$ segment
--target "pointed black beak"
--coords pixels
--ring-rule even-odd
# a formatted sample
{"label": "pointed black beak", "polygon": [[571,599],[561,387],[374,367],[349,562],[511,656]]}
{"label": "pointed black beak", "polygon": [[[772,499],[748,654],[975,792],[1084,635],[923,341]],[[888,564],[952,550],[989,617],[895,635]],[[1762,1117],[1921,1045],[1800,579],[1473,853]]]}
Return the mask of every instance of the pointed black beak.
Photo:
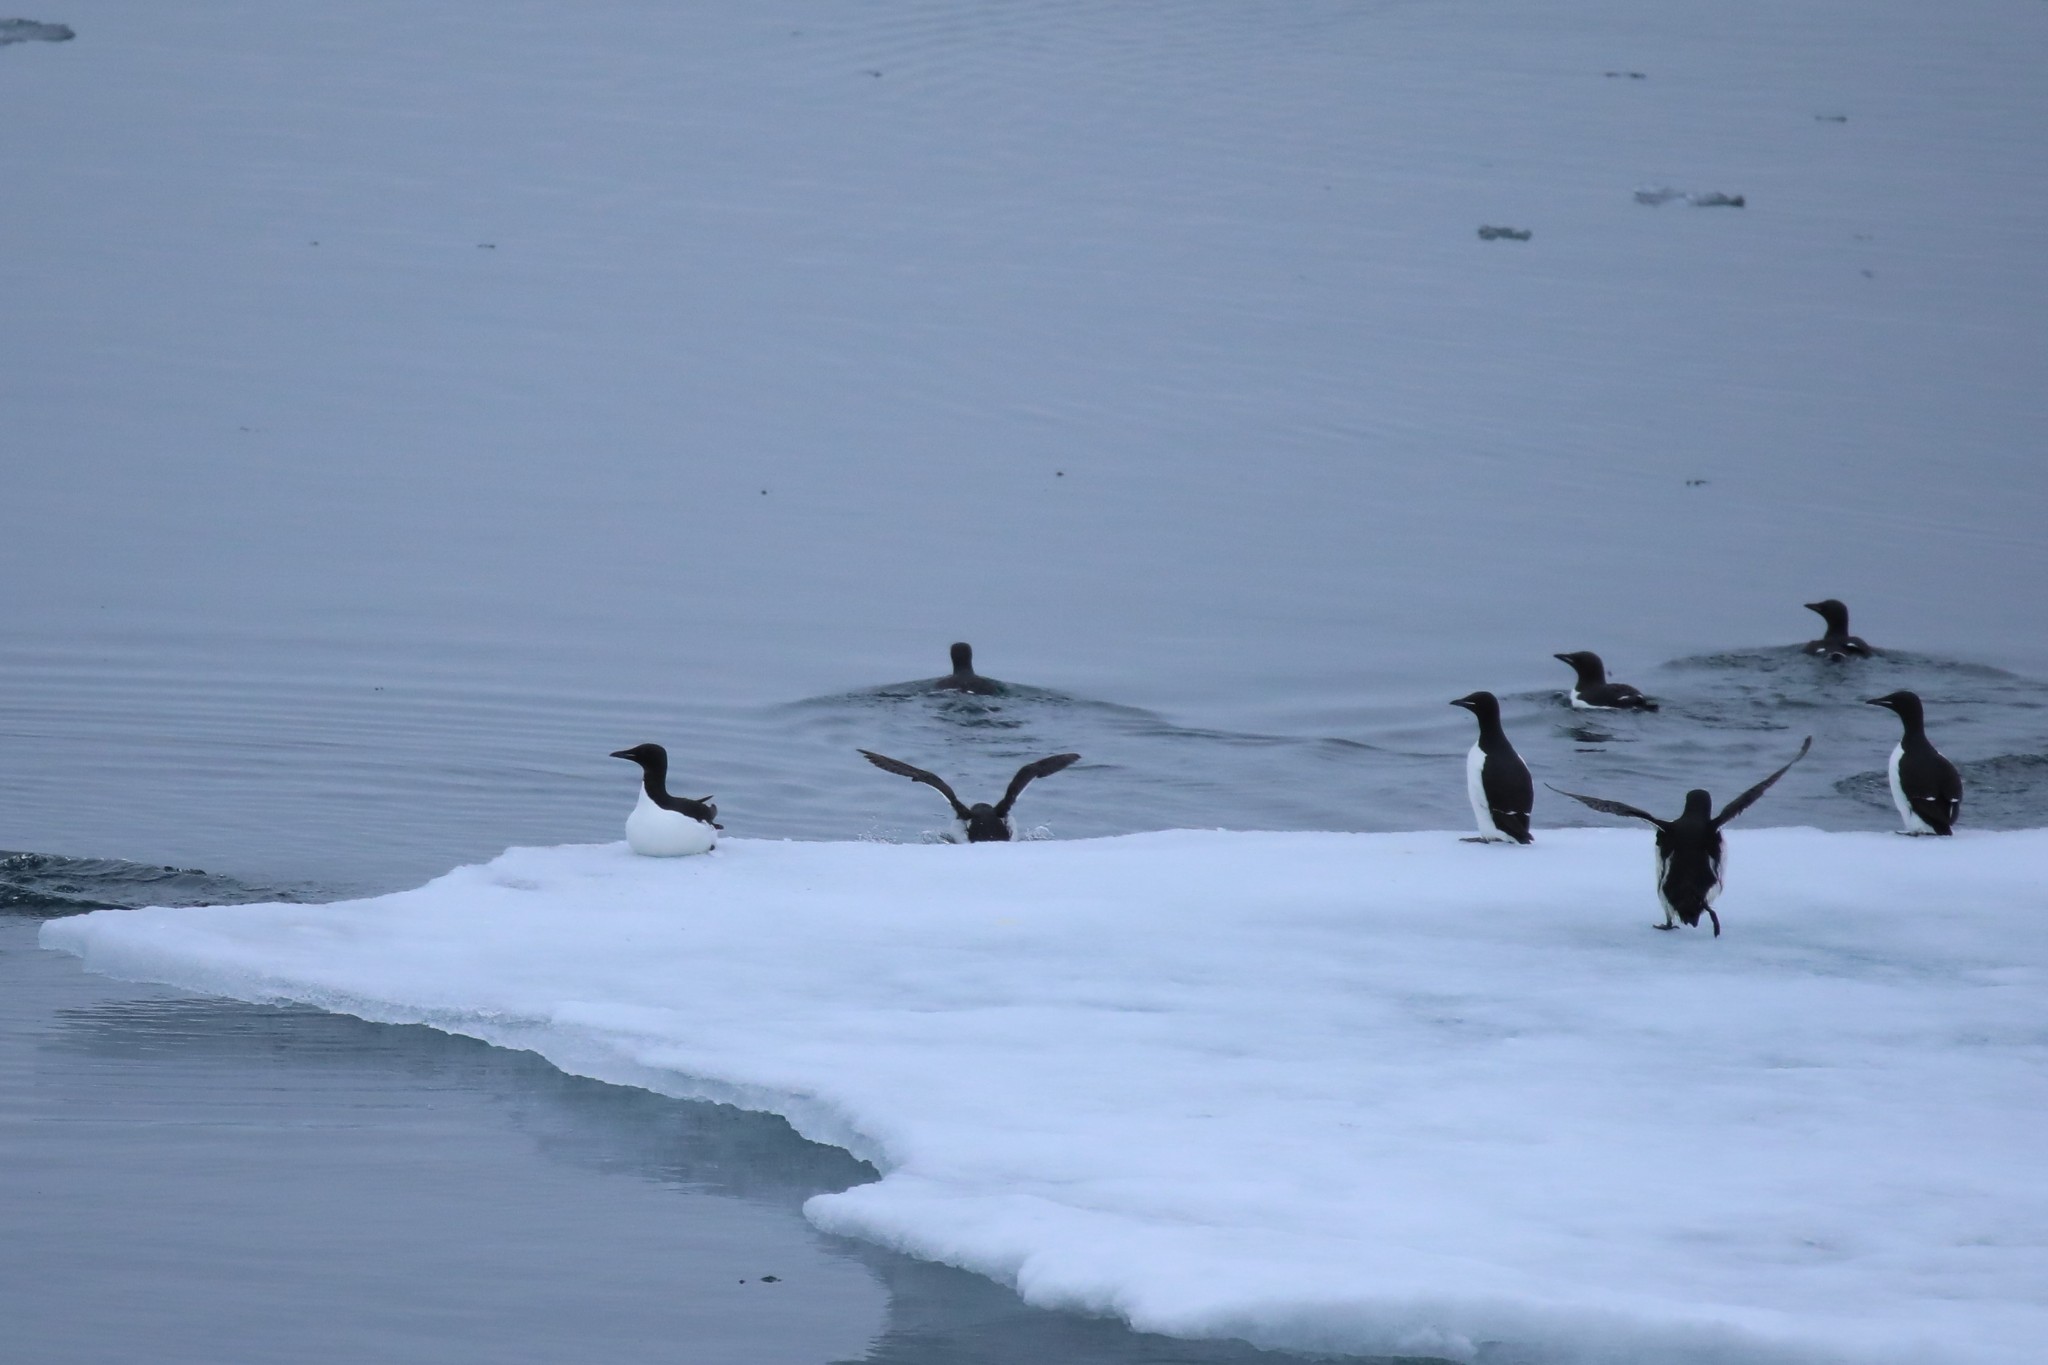
{"label": "pointed black beak", "polygon": [[612,751],[609,756],[616,758],[625,759],[632,761],[637,761],[636,755],[630,750]]}
{"label": "pointed black beak", "polygon": [[1452,699],[1448,704],[1464,709],[1473,710],[1473,703],[1466,699]]}
{"label": "pointed black beak", "polygon": [[1893,702],[1888,698],[1876,698],[1872,699],[1866,699],[1864,704],[1879,706],[1888,709],[1895,709]]}
{"label": "pointed black beak", "polygon": [[1803,605],[1805,609],[1816,612],[1818,614],[1824,614],[1819,603],[1807,603]]}

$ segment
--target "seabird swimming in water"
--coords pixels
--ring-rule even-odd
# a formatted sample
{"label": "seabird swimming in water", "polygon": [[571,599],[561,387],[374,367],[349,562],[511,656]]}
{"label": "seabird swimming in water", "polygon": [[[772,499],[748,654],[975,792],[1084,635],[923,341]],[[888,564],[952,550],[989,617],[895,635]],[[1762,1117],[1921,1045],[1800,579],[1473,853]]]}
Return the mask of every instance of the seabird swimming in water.
{"label": "seabird swimming in water", "polygon": [[714,821],[718,810],[709,797],[696,800],[671,796],[665,786],[669,757],[663,746],[647,742],[609,755],[637,763],[644,773],[637,803],[625,822],[628,845],[639,855],[664,857],[706,853],[714,847],[720,825]]}
{"label": "seabird swimming in water", "polygon": [[1598,655],[1588,651],[1576,651],[1552,656],[1570,665],[1578,676],[1567,695],[1571,705],[1577,709],[1609,709],[1657,711],[1659,707],[1632,685],[1607,682],[1603,663]]}
{"label": "seabird swimming in water", "polygon": [[1923,703],[1916,693],[1902,690],[1869,700],[1865,703],[1894,710],[1903,724],[1903,737],[1891,754],[1888,767],[1891,793],[1902,820],[1901,834],[1950,836],[1960,810],[1962,783],[1957,767],[1937,750],[1925,735]]}
{"label": "seabird swimming in water", "polygon": [[967,642],[957,642],[950,646],[952,672],[933,681],[930,685],[933,690],[948,690],[980,695],[1000,695],[1007,689],[998,681],[976,673],[973,667],[972,648]]}
{"label": "seabird swimming in water", "polygon": [[857,751],[876,767],[934,788],[948,801],[961,824],[966,842],[1010,841],[1016,836],[1010,812],[1019,795],[1030,782],[1062,770],[1081,758],[1078,753],[1059,754],[1028,763],[1018,769],[1001,800],[993,805],[980,802],[971,807],[962,803],[949,785],[934,774],[894,759],[862,749]]}
{"label": "seabird swimming in water", "polygon": [[1838,599],[1826,599],[1821,601],[1803,604],[1805,608],[1820,615],[1826,624],[1823,636],[1804,645],[1803,652],[1809,655],[1824,657],[1833,662],[1840,662],[1852,657],[1870,657],[1874,652],[1864,640],[1849,633],[1848,608]]}
{"label": "seabird swimming in water", "polygon": [[1722,889],[1724,874],[1724,844],[1720,829],[1749,807],[1810,750],[1810,735],[1791,761],[1728,803],[1717,817],[1711,813],[1711,796],[1704,788],[1688,791],[1681,816],[1667,821],[1624,803],[1553,789],[1597,811],[1644,820],[1656,826],[1657,890],[1666,915],[1663,923],[1652,927],[1670,931],[1679,923],[1696,928],[1702,913],[1712,921],[1714,936],[1721,936],[1721,923],[1712,905]]}
{"label": "seabird swimming in water", "polygon": [[1478,739],[1467,755],[1467,790],[1480,834],[1467,842],[1498,842],[1531,843],[1530,822],[1533,803],[1533,783],[1528,769],[1509,741],[1501,724],[1498,699],[1489,691],[1478,691],[1448,703],[1469,710],[1476,716],[1479,728]]}

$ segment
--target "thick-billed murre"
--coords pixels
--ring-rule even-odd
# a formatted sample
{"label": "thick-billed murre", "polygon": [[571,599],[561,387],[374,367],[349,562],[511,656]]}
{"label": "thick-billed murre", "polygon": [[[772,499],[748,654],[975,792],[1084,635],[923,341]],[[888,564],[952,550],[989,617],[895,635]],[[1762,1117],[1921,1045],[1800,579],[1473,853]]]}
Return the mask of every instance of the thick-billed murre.
{"label": "thick-billed murre", "polygon": [[1499,701],[1493,693],[1481,690],[1448,703],[1471,711],[1478,720],[1478,739],[1466,757],[1467,790],[1479,833],[1467,842],[1510,842],[1525,844],[1533,842],[1530,825],[1533,802],[1533,784],[1529,770],[1508,739],[1501,723]]}
{"label": "thick-billed murre", "polygon": [[1849,633],[1848,608],[1838,599],[1825,599],[1821,601],[1803,604],[1805,608],[1820,615],[1826,624],[1823,636],[1804,645],[1803,652],[1809,655],[1824,657],[1833,662],[1840,662],[1852,657],[1868,657],[1874,652],[1864,640]]}
{"label": "thick-billed murre", "polygon": [[1712,921],[1714,936],[1721,936],[1721,922],[1712,906],[1722,889],[1724,877],[1724,842],[1720,829],[1749,807],[1811,749],[1811,735],[1791,761],[1728,803],[1718,816],[1712,814],[1711,796],[1704,788],[1688,791],[1683,812],[1674,820],[1664,820],[1631,805],[1551,788],[1598,811],[1644,820],[1656,826],[1657,890],[1666,915],[1664,922],[1653,927],[1670,931],[1680,922],[1694,928],[1703,913]]}
{"label": "thick-billed murre", "polygon": [[948,801],[961,825],[966,842],[1010,841],[1015,837],[1010,812],[1020,794],[1031,781],[1060,771],[1080,759],[1079,753],[1059,754],[1028,763],[1018,769],[1001,800],[995,804],[977,803],[971,807],[964,805],[946,782],[930,772],[882,755],[862,749],[857,751],[876,767],[934,788]]}
{"label": "thick-billed murre", "polygon": [[957,642],[949,646],[952,672],[932,681],[930,687],[934,690],[957,691],[979,695],[1000,695],[1007,689],[998,681],[976,673],[973,666],[972,646],[964,642]]}
{"label": "thick-billed murre", "polygon": [[1553,655],[1574,669],[1578,677],[1567,694],[1571,705],[1578,709],[1611,709],[1657,711],[1657,705],[1631,685],[1606,681],[1604,664],[1598,655],[1587,650]]}
{"label": "thick-billed murre", "polygon": [[615,752],[609,756],[636,762],[644,772],[639,797],[624,826],[628,843],[635,853],[647,856],[680,856],[706,853],[714,847],[720,825],[714,821],[718,810],[709,797],[696,800],[669,795],[665,786],[669,758],[663,745],[646,743]]}
{"label": "thick-billed murre", "polygon": [[1925,734],[1923,702],[1915,692],[1900,690],[1866,702],[1895,711],[1903,725],[1902,739],[1890,756],[1888,768],[1891,794],[1902,821],[1901,834],[1950,836],[1959,815],[1963,784],[1957,767],[1934,747]]}

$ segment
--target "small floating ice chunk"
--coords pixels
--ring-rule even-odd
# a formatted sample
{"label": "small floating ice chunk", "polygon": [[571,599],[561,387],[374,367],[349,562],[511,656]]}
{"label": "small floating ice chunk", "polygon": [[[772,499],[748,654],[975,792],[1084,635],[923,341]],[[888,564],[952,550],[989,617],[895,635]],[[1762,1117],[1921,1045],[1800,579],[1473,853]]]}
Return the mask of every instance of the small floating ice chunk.
{"label": "small floating ice chunk", "polygon": [[0,19],[0,45],[33,41],[60,42],[72,40],[76,32],[67,25],[15,18],[11,19]]}
{"label": "small floating ice chunk", "polygon": [[1691,192],[1668,186],[1657,186],[1635,190],[1634,195],[1635,202],[1648,206],[1658,206],[1678,200],[1683,200],[1696,207],[1746,207],[1746,198],[1742,195],[1732,195],[1720,192]]}

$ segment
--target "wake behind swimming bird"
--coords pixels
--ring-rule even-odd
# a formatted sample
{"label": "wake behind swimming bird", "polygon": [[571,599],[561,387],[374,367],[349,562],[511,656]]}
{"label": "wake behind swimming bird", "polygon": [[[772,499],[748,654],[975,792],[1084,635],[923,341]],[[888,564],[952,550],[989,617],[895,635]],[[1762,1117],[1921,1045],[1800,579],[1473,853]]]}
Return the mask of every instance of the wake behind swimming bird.
{"label": "wake behind swimming bird", "polygon": [[694,800],[670,795],[665,788],[669,754],[660,744],[644,743],[609,755],[634,762],[642,768],[643,778],[638,798],[624,825],[628,844],[637,855],[658,857],[687,856],[710,852],[716,844],[716,832],[724,828],[714,820],[718,810],[709,797]]}
{"label": "wake behind swimming bird", "polygon": [[1842,662],[1850,658],[1868,657],[1875,653],[1864,640],[1849,633],[1849,619],[1847,606],[1837,599],[1826,599],[1802,605],[1820,615],[1826,624],[1823,637],[1806,643],[1802,648],[1805,654],[1826,658],[1832,662]]}
{"label": "wake behind swimming bird", "polygon": [[1654,928],[1671,931],[1679,922],[1696,928],[1703,913],[1711,920],[1715,937],[1721,936],[1721,923],[1713,906],[1724,884],[1724,843],[1720,829],[1742,813],[1809,752],[1813,737],[1808,736],[1792,760],[1727,804],[1718,816],[1712,814],[1711,796],[1704,788],[1688,791],[1683,812],[1674,820],[1663,820],[1639,808],[1614,801],[1551,788],[1600,812],[1644,820],[1656,827],[1657,889],[1666,919]]}
{"label": "wake behind swimming bird", "polygon": [[861,748],[857,751],[874,766],[931,787],[940,793],[952,807],[965,839],[968,843],[1011,841],[1016,836],[1010,813],[1019,795],[1031,781],[1060,771],[1080,759],[1079,753],[1059,754],[1025,764],[1017,770],[1001,800],[995,804],[977,803],[971,807],[963,803],[948,784],[931,772]]}
{"label": "wake behind swimming bird", "polygon": [[1959,816],[1963,782],[1957,767],[1934,747],[1925,732],[1923,701],[1916,693],[1902,689],[1866,702],[1897,713],[1903,728],[1901,741],[1894,749],[1888,762],[1889,786],[1902,822],[1901,834],[1949,836]]}
{"label": "wake behind swimming bird", "polygon": [[1534,841],[1530,829],[1534,785],[1529,770],[1508,739],[1501,722],[1499,702],[1495,694],[1481,690],[1448,703],[1471,711],[1478,720],[1479,736],[1467,758],[1467,789],[1479,834],[1467,842],[1510,842],[1526,845]]}
{"label": "wake behind swimming bird", "polygon": [[1659,707],[1632,685],[1607,681],[1604,663],[1598,655],[1589,651],[1578,651],[1553,655],[1574,669],[1577,679],[1566,695],[1574,709],[1601,709],[1657,711]]}

